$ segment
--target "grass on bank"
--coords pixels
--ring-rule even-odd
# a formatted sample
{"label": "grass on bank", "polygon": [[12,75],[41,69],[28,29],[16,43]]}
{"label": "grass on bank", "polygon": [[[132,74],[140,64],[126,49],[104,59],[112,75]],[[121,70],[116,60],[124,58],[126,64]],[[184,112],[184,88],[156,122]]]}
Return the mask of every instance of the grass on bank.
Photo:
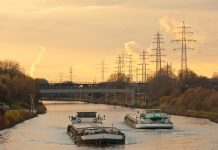
{"label": "grass on bank", "polygon": [[13,127],[15,125],[24,121],[32,118],[37,116],[37,114],[41,114],[46,113],[47,110],[43,103],[39,102],[38,104],[37,102],[36,109],[37,107],[37,111],[38,112],[34,113],[28,111],[24,111],[25,107],[24,109],[22,106],[17,105],[13,105],[10,109],[5,112],[4,116],[0,115],[0,130],[7,128]]}
{"label": "grass on bank", "polygon": [[37,116],[38,115],[31,112],[21,111],[17,111],[9,110],[5,112],[4,116],[0,116],[0,129],[3,129],[11,127],[17,124],[26,120]]}

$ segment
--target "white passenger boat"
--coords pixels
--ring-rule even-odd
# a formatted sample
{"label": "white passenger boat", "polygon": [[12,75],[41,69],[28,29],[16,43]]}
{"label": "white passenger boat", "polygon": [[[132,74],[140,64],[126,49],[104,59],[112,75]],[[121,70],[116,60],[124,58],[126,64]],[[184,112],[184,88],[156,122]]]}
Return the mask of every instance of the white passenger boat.
{"label": "white passenger boat", "polygon": [[135,128],[142,129],[171,129],[173,128],[173,124],[170,120],[170,115],[167,114],[160,111],[162,110],[158,109],[147,109],[142,112],[143,113],[128,114],[125,116],[124,121],[129,125]]}
{"label": "white passenger boat", "polygon": [[120,130],[115,127],[103,127],[102,124],[103,119],[99,114],[97,117],[96,112],[78,112],[76,116],[70,116],[72,124],[68,125],[67,131],[71,138],[72,137],[73,138],[76,144],[123,144],[125,143],[125,136]]}

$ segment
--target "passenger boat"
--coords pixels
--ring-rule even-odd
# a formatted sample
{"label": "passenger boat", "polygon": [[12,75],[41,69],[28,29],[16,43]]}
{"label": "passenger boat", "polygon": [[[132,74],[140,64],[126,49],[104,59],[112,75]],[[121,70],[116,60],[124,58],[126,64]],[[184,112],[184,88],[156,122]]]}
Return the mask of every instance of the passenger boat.
{"label": "passenger boat", "polygon": [[138,129],[171,129],[173,128],[173,124],[170,120],[170,115],[167,114],[162,112],[160,109],[145,109],[142,113],[128,114],[126,115],[124,119],[125,123],[126,123],[131,126]]}
{"label": "passenger boat", "polygon": [[103,119],[104,118],[99,115],[97,117],[96,112],[77,112],[77,115],[75,116],[70,116],[72,124],[68,125],[67,131],[70,137],[74,140],[76,144],[94,144],[98,145],[107,144],[124,144],[125,142],[125,136],[120,130],[115,127],[103,127],[102,123]]}

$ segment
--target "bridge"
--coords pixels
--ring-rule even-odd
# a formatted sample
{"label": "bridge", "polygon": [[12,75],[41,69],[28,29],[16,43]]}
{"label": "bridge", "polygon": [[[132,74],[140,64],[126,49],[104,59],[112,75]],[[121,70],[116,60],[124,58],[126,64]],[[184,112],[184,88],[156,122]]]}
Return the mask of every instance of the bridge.
{"label": "bridge", "polygon": [[109,85],[87,84],[46,84],[48,85],[44,85],[40,86],[40,93],[42,97],[42,98],[46,99],[63,98],[68,98],[76,100],[85,101],[89,101],[94,102],[98,100],[104,101],[108,101],[108,97],[113,97],[113,101],[117,101],[117,96],[121,94],[125,97],[126,102],[131,103],[129,104],[134,104],[135,100],[135,87],[117,88],[116,87]]}

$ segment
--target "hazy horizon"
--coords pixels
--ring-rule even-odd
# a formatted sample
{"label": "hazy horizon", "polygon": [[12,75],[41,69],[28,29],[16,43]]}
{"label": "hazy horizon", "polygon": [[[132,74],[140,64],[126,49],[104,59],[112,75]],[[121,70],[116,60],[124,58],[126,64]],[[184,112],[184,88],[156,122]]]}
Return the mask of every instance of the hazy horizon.
{"label": "hazy horizon", "polygon": [[[115,71],[115,61],[118,55],[122,53],[132,53],[135,57],[135,67],[139,62],[139,52],[143,49],[150,51],[154,36],[158,32],[163,33],[164,42],[163,47],[167,56],[165,60],[172,64],[175,72],[180,68],[181,51],[172,51],[181,45],[170,42],[176,38],[175,31],[175,27],[181,25],[183,19],[194,33],[191,37],[198,41],[190,45],[196,49],[188,51],[188,60],[189,68],[193,70],[200,75],[211,77],[214,72],[218,72],[218,55],[217,46],[218,34],[217,30],[218,20],[218,1],[214,0],[180,0],[176,1],[168,0],[163,1],[153,0],[137,0],[133,1],[127,0],[113,0],[109,1],[97,0],[40,0],[36,1],[26,0],[0,0],[0,22],[1,26],[0,31],[0,60],[8,59],[18,61],[26,73],[35,78],[45,78],[51,81],[59,81],[59,73],[63,72],[63,80],[69,80],[69,69],[71,65],[73,69],[73,81],[92,81],[96,78],[97,82],[101,80],[101,73],[96,69],[103,59],[108,65],[109,70],[106,73],[106,77]],[[152,74],[155,70],[155,64],[150,62],[153,58],[148,60]]]}

